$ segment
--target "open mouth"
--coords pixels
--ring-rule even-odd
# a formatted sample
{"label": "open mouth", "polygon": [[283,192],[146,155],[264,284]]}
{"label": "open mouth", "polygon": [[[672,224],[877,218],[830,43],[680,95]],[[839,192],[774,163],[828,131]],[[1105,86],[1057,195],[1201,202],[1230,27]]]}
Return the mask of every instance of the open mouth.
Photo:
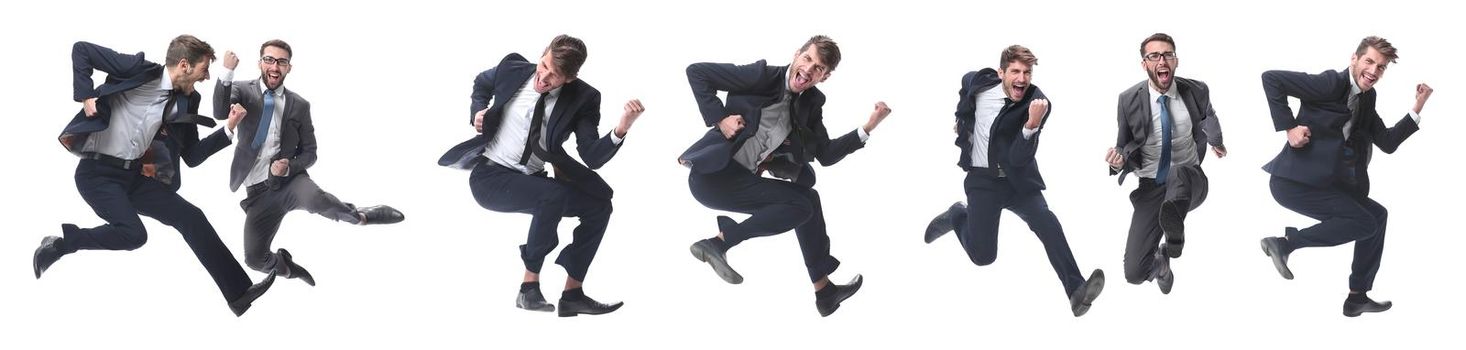
{"label": "open mouth", "polygon": [[1010,95],[1015,98],[1021,98],[1026,90],[1027,84],[1022,85],[1016,84],[1012,86],[1012,91]]}
{"label": "open mouth", "polygon": [[809,82],[811,81],[807,74],[802,71],[796,70],[795,72],[792,86],[796,87],[801,90],[808,86]]}
{"label": "open mouth", "polygon": [[1361,74],[1361,80],[1369,86],[1371,86],[1377,81],[1378,77],[1377,75],[1366,72]]}
{"label": "open mouth", "polygon": [[1168,86],[1172,79],[1172,72],[1168,69],[1161,69],[1156,71],[1156,76],[1157,80],[1163,85]]}

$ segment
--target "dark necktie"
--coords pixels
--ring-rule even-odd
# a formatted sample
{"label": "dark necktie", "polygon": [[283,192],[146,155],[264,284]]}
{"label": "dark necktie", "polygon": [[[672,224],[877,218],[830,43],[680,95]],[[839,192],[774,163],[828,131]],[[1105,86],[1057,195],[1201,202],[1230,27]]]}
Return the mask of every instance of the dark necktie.
{"label": "dark necktie", "polygon": [[544,152],[540,147],[540,143],[542,128],[542,124],[544,124],[544,109],[548,93],[541,95],[534,106],[533,115],[529,132],[523,153],[519,162],[520,165],[527,165],[532,154],[540,156],[541,160],[545,160],[543,156]]}
{"label": "dark necktie", "polygon": [[1160,185],[1165,183],[1171,166],[1172,140],[1172,117],[1168,107],[1169,96],[1163,95],[1158,98],[1160,109],[1160,113],[1161,133],[1162,131],[1160,157],[1155,180],[1156,184]]}
{"label": "dark necktie", "polygon": [[251,148],[257,152],[261,150],[261,147],[265,141],[269,133],[275,107],[274,94],[273,90],[265,90],[264,98],[262,118],[256,131],[254,139]]}
{"label": "dark necktie", "polygon": [[1350,112],[1350,119],[1346,121],[1345,125],[1342,131],[1346,140],[1350,137],[1354,124],[1360,113],[1358,113],[1358,102],[1361,94],[1351,94],[1346,105]]}

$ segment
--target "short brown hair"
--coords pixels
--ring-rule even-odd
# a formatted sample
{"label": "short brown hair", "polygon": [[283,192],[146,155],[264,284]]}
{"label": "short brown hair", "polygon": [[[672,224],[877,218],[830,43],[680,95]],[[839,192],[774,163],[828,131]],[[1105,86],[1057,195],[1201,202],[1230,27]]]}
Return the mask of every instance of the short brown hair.
{"label": "short brown hair", "polygon": [[290,45],[282,40],[278,39],[272,39],[262,44],[260,48],[260,55],[263,56],[265,48],[273,46],[281,49],[285,51],[290,57],[287,58],[293,58],[293,51]]}
{"label": "short brown hair", "polygon": [[185,59],[191,64],[199,62],[205,58],[212,60],[216,59],[213,48],[207,43],[191,35],[184,34],[177,37],[171,41],[165,57],[166,64],[171,66],[181,59]]}
{"label": "short brown hair", "polygon": [[1006,69],[1012,61],[1019,61],[1031,66],[1039,64],[1035,55],[1027,48],[1020,45],[1012,45],[1005,49],[1000,56],[1000,70]]}
{"label": "short brown hair", "polygon": [[556,36],[546,48],[545,52],[550,54],[552,62],[567,78],[574,78],[578,76],[578,71],[587,59],[587,52],[586,47],[582,40],[563,34]]}
{"label": "short brown hair", "polygon": [[801,52],[805,51],[812,45],[816,47],[817,54],[824,63],[829,66],[829,70],[832,71],[837,67],[841,59],[841,55],[840,50],[836,42],[829,37],[824,35],[815,35],[808,40],[799,50]]}
{"label": "short brown hair", "polygon": [[1377,36],[1369,36],[1362,39],[1354,54],[1356,56],[1362,56],[1367,52],[1367,48],[1372,47],[1382,54],[1388,61],[1392,63],[1396,62],[1398,58],[1397,49],[1385,39]]}
{"label": "short brown hair", "polygon": [[1172,37],[1164,33],[1156,33],[1143,40],[1140,46],[1140,54],[1143,58],[1147,53],[1145,50],[1145,46],[1154,41],[1159,41],[1167,43],[1171,45],[1173,50],[1175,50],[1176,45]]}

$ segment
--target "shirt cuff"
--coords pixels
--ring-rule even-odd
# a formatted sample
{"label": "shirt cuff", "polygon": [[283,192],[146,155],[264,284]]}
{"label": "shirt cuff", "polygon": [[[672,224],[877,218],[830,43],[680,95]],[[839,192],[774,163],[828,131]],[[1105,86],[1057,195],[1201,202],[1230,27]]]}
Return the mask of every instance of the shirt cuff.
{"label": "shirt cuff", "polygon": [[236,141],[236,135],[233,129],[228,127],[227,123],[227,121],[224,129],[226,134],[232,143]]}
{"label": "shirt cuff", "polygon": [[232,80],[233,80],[234,70],[226,70],[226,72],[219,77],[219,81],[222,85],[227,86],[231,86]]}
{"label": "shirt cuff", "polygon": [[1421,118],[1419,114],[1412,110],[1411,110],[1407,112],[1408,114],[1414,121],[1417,125],[1421,123]]}
{"label": "shirt cuff", "polygon": [[867,132],[862,128],[858,127],[856,130],[857,135],[858,135],[861,142],[864,143],[867,141],[870,136],[868,132]]}
{"label": "shirt cuff", "polygon": [[1038,132],[1038,129],[1030,129],[1026,127],[1022,129],[1022,135],[1025,140],[1029,140],[1033,137],[1032,136]]}
{"label": "shirt cuff", "polygon": [[617,137],[614,130],[610,131],[608,135],[614,145],[618,145],[619,146],[624,140],[623,138],[619,137]]}

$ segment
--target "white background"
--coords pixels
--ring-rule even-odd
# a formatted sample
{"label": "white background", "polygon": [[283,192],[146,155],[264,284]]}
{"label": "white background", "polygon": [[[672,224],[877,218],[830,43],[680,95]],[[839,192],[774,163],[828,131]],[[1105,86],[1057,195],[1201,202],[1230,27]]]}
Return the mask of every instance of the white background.
{"label": "white background", "polygon": [[[1051,348],[1089,343],[1147,347],[1414,347],[1458,343],[1462,230],[1454,224],[1462,194],[1450,131],[1461,129],[1459,20],[1444,5],[1419,2],[1125,2],[1121,3],[995,2],[804,3],[743,1],[711,3],[419,2],[307,4],[286,1],[216,2],[15,2],[0,15],[4,47],[0,139],[7,154],[0,267],[0,348],[222,348],[275,345],[289,348],[707,347],[716,348],[835,346]],[[64,257],[39,281],[31,276],[30,257],[41,237],[59,234],[59,223],[102,224],[76,192],[72,176],[76,160],[56,145],[55,136],[80,106],[71,100],[69,46],[80,39],[161,60],[169,38],[187,32],[243,57],[238,78],[257,76],[258,44],[279,37],[296,48],[287,86],[312,101],[321,159],[310,171],[324,189],[360,205],[387,203],[406,212],[406,223],[357,228],[300,212],[288,216],[276,241],[316,275],[319,287],[282,279],[243,317],[235,318],[176,232],[148,218],[149,244],[133,252],[86,251]],[[566,319],[515,309],[512,302],[522,271],[517,246],[523,242],[529,216],[488,212],[474,204],[465,173],[434,165],[442,151],[473,134],[466,122],[472,78],[512,51],[536,58],[550,38],[563,32],[586,40],[590,56],[580,76],[604,92],[602,131],[613,127],[623,101],[639,97],[648,108],[617,157],[600,172],[617,190],[616,211],[586,286],[591,297],[628,304],[612,315]],[[833,278],[839,283],[863,273],[868,284],[833,316],[820,319],[792,233],[745,242],[728,256],[747,282],[729,286],[687,253],[688,244],[715,233],[714,214],[689,196],[685,171],[673,159],[704,132],[682,68],[699,61],[786,64],[803,40],[824,33],[838,41],[846,58],[821,89],[829,96],[824,122],[836,134],[863,124],[875,101],[886,101],[895,111],[864,148],[836,166],[818,170],[833,252],[844,264]],[[1259,249],[1257,239],[1314,222],[1276,205],[1260,167],[1282,147],[1284,135],[1273,131],[1258,79],[1262,70],[1342,70],[1360,37],[1380,34],[1398,46],[1401,57],[1378,84],[1380,112],[1391,125],[1410,107],[1416,83],[1428,82],[1438,91],[1423,112],[1422,129],[1394,155],[1375,154],[1373,197],[1391,209],[1390,238],[1372,297],[1397,301],[1391,311],[1352,319],[1340,316],[1353,246],[1301,250],[1290,261],[1297,280],[1282,280]],[[1110,282],[1087,316],[1075,319],[1038,241],[1017,216],[1004,214],[998,263],[978,269],[950,236],[926,246],[919,237],[929,218],[963,196],[951,129],[959,79],[964,72],[997,65],[999,51],[1014,42],[1030,47],[1040,59],[1033,80],[1055,104],[1039,156],[1049,188],[1046,193],[1082,269],[1105,268]],[[1172,294],[1123,282],[1122,258],[1134,181],[1118,187],[1100,159],[1114,141],[1116,95],[1142,78],[1138,42],[1158,30],[1178,39],[1179,75],[1210,83],[1231,156],[1204,162],[1212,183],[1210,198],[1189,220],[1187,253],[1173,264],[1178,281]],[[182,194],[204,210],[236,256],[241,257],[242,193],[227,192],[228,150],[187,174]],[[547,297],[555,301],[564,270],[547,263],[544,276]],[[564,221],[564,241],[577,220]]]}

